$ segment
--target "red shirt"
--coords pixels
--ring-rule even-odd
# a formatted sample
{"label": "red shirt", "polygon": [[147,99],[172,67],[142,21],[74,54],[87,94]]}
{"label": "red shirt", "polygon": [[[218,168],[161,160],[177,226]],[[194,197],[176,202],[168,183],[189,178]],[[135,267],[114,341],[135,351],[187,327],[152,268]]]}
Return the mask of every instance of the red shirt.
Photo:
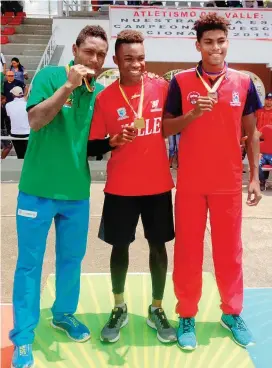
{"label": "red shirt", "polygon": [[265,126],[266,125],[272,125],[272,109],[268,110],[264,108],[258,110],[256,116],[257,114],[257,127],[260,132],[261,128]]}
{"label": "red shirt", "polygon": [[[162,134],[162,114],[166,99],[168,87],[168,83],[162,79],[151,79],[145,76],[144,81],[144,93],[143,116],[145,120],[145,129],[138,129],[138,135],[132,143],[128,143],[113,150],[107,166],[107,179],[104,192],[112,194],[126,196],[132,196],[153,195],[166,192],[172,189],[174,185],[169,167],[165,141]],[[135,117],[133,112],[120,92],[118,79],[98,95],[96,101],[89,139],[103,139],[108,134],[112,136],[119,133],[124,126],[133,125]],[[137,112],[141,88],[141,83],[135,86],[130,86],[122,87],[135,111]]]}
{"label": "red shirt", "polygon": [[272,123],[271,125],[267,125],[265,126],[260,130],[262,134],[261,138],[264,140],[261,142],[260,143],[260,152],[263,154],[272,154]]}
{"label": "red shirt", "polygon": [[[245,74],[226,67],[226,74],[218,90],[218,101],[211,112],[206,112],[200,117],[194,120],[182,131],[179,148],[179,163],[177,189],[189,192],[194,192],[206,194],[215,193],[230,193],[241,190],[242,180],[242,165],[240,144],[241,132],[241,122],[242,116],[255,112],[261,105],[254,85],[246,74]],[[207,96],[207,91],[197,74],[195,68],[181,72],[175,75],[171,82],[166,107],[166,111],[175,116],[185,114],[194,108],[198,96]],[[202,77],[211,85],[208,77],[205,72]],[[201,66],[199,70],[202,73]]]}

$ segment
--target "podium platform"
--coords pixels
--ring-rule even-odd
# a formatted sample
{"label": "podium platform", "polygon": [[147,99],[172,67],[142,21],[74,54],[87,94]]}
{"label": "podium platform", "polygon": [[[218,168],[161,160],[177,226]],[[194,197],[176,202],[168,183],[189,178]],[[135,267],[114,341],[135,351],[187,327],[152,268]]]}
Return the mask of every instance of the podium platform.
{"label": "podium platform", "polygon": [[[121,339],[116,344],[105,344],[100,341],[100,331],[107,320],[113,303],[111,292],[110,276],[103,274],[82,274],[80,302],[76,316],[91,329],[92,337],[89,341],[81,344],[72,342],[65,334],[50,327],[51,314],[50,310],[54,297],[54,275],[49,277],[42,296],[41,309],[41,320],[36,332],[36,339],[33,347],[37,368],[102,368],[115,367],[138,368],[180,368],[250,368],[255,366],[246,349],[237,346],[232,340],[229,332],[221,327],[219,323],[221,313],[219,307],[219,296],[213,274],[204,273],[203,294],[199,307],[199,312],[196,319],[196,328],[199,347],[193,352],[185,352],[180,350],[176,344],[164,345],[159,342],[156,337],[156,332],[146,325],[147,308],[151,300],[151,282],[149,274],[129,274],[127,278],[126,291],[126,298],[129,314],[129,324],[121,330]],[[173,326],[177,327],[177,317],[175,313],[175,297],[173,292],[171,276],[168,274],[164,303],[164,308]]]}

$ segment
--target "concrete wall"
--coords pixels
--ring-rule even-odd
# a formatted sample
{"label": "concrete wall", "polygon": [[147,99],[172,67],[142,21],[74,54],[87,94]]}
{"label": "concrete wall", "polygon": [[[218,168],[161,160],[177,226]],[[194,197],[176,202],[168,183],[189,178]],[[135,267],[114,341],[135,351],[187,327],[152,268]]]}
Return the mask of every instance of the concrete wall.
{"label": "concrete wall", "polygon": [[[149,38],[145,40],[146,54],[146,60],[150,62],[197,62],[200,58],[199,54],[195,49],[194,41],[191,39],[163,39]],[[272,42],[255,40],[230,40],[230,46],[227,58],[228,62],[237,63],[268,64],[272,65]],[[68,18],[57,18],[53,20],[53,30],[56,26],[56,38],[57,44],[65,46],[63,54],[59,64],[66,64],[72,57],[71,47],[81,29],[88,24],[100,24],[105,30],[109,37],[110,25],[108,19],[96,20],[97,19],[78,18],[74,19]],[[106,60],[105,67],[108,68],[114,67],[112,60],[114,45],[114,39],[110,41],[110,49]]]}

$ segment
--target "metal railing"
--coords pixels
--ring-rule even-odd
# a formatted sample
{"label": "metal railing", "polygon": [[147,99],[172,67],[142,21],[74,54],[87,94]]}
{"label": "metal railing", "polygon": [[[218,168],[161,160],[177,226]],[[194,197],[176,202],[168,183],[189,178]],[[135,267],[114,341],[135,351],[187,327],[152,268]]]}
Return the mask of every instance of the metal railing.
{"label": "metal railing", "polygon": [[50,62],[57,45],[56,43],[55,34],[57,27],[55,27],[53,32],[49,40],[45,50],[42,56],[37,68],[33,77],[28,91],[27,96],[28,97],[31,90],[32,84],[35,77],[38,72],[44,67],[48,65],[49,65]]}
{"label": "metal railing", "polygon": [[34,76],[33,79],[39,70],[43,68],[45,66],[49,65],[51,59],[56,48],[55,32],[57,27],[56,27],[53,32],[49,40],[46,48],[43,54]]}
{"label": "metal railing", "polygon": [[1,134],[0,139],[1,141],[12,140],[27,140],[30,138],[28,137],[14,137],[9,135],[7,136],[2,136]]}
{"label": "metal railing", "polygon": [[[63,0],[63,14],[69,16],[71,12],[88,12],[99,9],[103,11],[107,11],[110,5],[123,5],[142,6],[145,1],[136,2],[127,0],[122,0],[100,1],[95,2],[90,1],[74,0]],[[211,0],[195,1],[175,1],[167,0],[165,1],[160,1],[163,6],[182,7],[188,7],[193,6],[202,7]],[[150,5],[155,5],[156,1],[149,1]]]}

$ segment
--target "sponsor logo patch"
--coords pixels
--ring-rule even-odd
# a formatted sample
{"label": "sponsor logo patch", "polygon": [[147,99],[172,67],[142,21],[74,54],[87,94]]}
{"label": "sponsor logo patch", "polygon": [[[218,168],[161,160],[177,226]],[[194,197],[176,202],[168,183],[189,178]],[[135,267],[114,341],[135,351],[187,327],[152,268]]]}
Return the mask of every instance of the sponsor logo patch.
{"label": "sponsor logo patch", "polygon": [[119,115],[118,120],[123,120],[128,118],[126,110],[126,108],[124,107],[117,109],[118,117]]}
{"label": "sponsor logo patch", "polygon": [[231,106],[241,106],[241,104],[239,96],[239,92],[233,92],[232,95],[232,101],[230,103]]}
{"label": "sponsor logo patch", "polygon": [[157,107],[159,106],[159,100],[153,100],[155,101],[151,101],[151,110],[149,111],[154,112],[162,111],[162,108]]}
{"label": "sponsor logo patch", "polygon": [[26,210],[18,209],[18,215],[20,216],[32,218],[36,218],[38,213],[36,211],[32,211]]}
{"label": "sponsor logo patch", "polygon": [[198,99],[200,95],[201,94],[195,91],[193,91],[189,93],[187,97],[187,100],[193,105],[195,105],[196,104]]}

